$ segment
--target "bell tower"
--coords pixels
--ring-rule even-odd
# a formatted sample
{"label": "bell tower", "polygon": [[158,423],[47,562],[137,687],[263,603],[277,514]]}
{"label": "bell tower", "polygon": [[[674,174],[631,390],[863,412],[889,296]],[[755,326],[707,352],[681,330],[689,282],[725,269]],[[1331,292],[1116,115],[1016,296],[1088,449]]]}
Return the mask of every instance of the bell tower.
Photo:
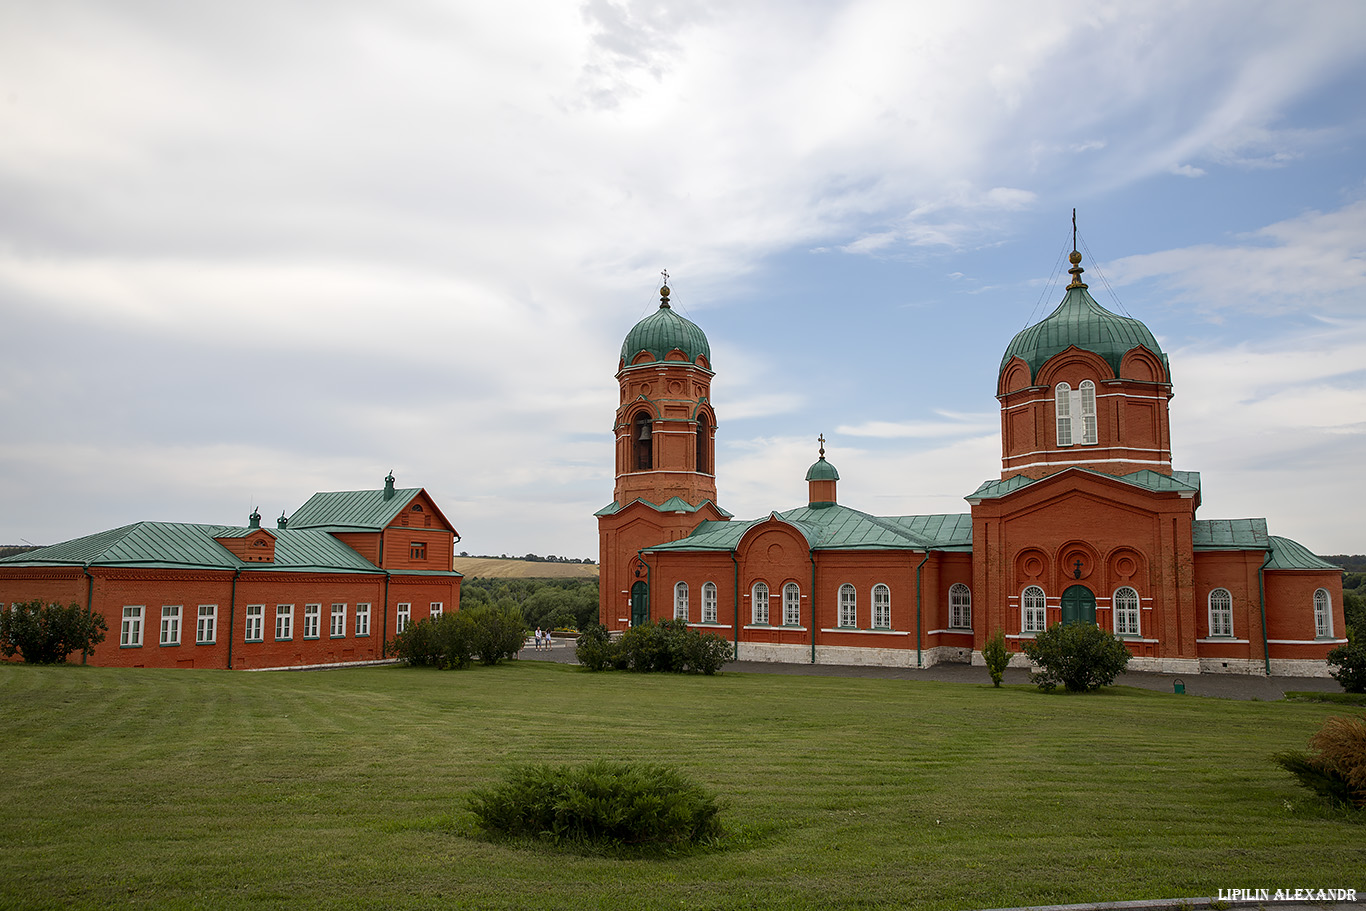
{"label": "bell tower", "polygon": [[715,443],[716,421],[710,398],[712,377],[709,343],[701,329],[672,309],[666,271],[658,309],[635,325],[625,338],[618,363],[619,402],[614,421],[615,461],[614,501],[598,513],[600,536],[600,621],[611,630],[629,625],[634,590],[636,622],[648,614],[648,593],[640,590],[649,580],[634,576],[639,549],[685,537],[703,521],[728,519],[730,515],[716,506]]}

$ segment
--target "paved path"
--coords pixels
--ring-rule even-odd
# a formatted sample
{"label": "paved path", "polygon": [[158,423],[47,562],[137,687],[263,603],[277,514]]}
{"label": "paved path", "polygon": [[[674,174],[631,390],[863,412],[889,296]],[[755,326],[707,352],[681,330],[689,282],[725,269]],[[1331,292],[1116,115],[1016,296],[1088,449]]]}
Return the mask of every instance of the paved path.
{"label": "paved path", "polygon": [[[1173,693],[1177,681],[1182,681],[1187,695],[1234,699],[1273,701],[1283,698],[1285,691],[1343,692],[1341,686],[1330,677],[1267,677],[1262,675],[1216,674],[1179,675],[1144,672],[1129,672],[1118,677],[1115,684]],[[989,685],[990,678],[986,668],[960,664],[940,664],[924,669],[869,666],[792,664],[744,661],[726,663],[724,672],[877,678],[936,681]],[[574,640],[554,640],[551,649],[538,651],[528,645],[517,656],[523,660],[541,660],[576,664]],[[1008,668],[1002,681],[1006,684],[1028,684],[1028,670],[1020,668]]]}

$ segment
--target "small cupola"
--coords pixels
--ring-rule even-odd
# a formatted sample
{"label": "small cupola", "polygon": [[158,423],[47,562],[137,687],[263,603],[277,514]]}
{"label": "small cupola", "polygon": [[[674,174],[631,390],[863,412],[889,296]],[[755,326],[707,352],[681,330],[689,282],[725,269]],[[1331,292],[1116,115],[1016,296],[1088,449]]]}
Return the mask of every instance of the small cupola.
{"label": "small cupola", "polygon": [[809,506],[813,508],[832,506],[836,504],[836,483],[840,477],[835,467],[825,459],[824,439],[823,434],[819,437],[820,448],[818,460],[810,466],[806,474],[806,479],[809,485]]}
{"label": "small cupola", "polygon": [[249,528],[254,529],[260,528],[261,516],[258,509],[254,508],[249,517]]}
{"label": "small cupola", "polygon": [[281,516],[277,518],[277,528],[282,529],[287,529],[288,520],[283,510]]}
{"label": "small cupola", "polygon": [[385,484],[383,496],[383,500],[389,500],[393,498],[395,494],[395,478],[391,470],[385,479]]}

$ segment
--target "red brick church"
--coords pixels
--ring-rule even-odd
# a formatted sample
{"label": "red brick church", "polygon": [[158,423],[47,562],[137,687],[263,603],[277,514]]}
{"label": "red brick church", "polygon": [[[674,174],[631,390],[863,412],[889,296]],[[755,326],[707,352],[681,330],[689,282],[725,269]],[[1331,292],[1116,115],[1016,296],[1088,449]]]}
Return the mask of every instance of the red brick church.
{"label": "red brick church", "polygon": [[0,606],[38,599],[78,605],[103,615],[109,632],[85,661],[102,666],[254,669],[354,664],[385,658],[385,643],[412,622],[459,608],[461,575],[452,568],[457,532],[423,488],[398,489],[391,473],[381,489],[316,493],[287,519],[282,514],[275,529],[261,528],[259,512],[253,512],[246,527],[162,522],[140,522],[0,560]]}
{"label": "red brick church", "polygon": [[1340,571],[1293,541],[1268,534],[1265,519],[1197,519],[1202,484],[1198,472],[1173,470],[1168,411],[1173,390],[1167,357],[1143,322],[1107,311],[1089,295],[1075,249],[1066,294],[1052,315],[1018,333],[1005,349],[995,388],[1001,411],[1002,472],[967,495],[969,514],[876,516],[837,502],[838,472],[822,448],[807,473],[808,503],[747,521],[736,520],[717,503],[711,353],[704,331],[672,310],[666,285],[658,309],[627,333],[618,366],[614,501],[600,512],[600,620],[609,630],[672,617],[731,639],[741,660],[927,667],[939,662],[980,662],[985,639],[1002,628],[1012,649],[1056,621],[1094,622],[1125,640],[1137,670],[1326,676],[1325,654],[1345,639]]}

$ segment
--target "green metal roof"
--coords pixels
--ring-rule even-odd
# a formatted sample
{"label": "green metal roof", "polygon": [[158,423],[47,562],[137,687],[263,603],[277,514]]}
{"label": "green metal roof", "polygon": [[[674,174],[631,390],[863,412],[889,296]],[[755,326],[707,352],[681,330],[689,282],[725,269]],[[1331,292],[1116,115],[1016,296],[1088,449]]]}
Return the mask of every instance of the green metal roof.
{"label": "green metal roof", "polygon": [[289,529],[312,529],[336,532],[380,531],[387,527],[412,500],[422,492],[421,488],[396,489],[386,498],[384,489],[316,493],[288,518]]}
{"label": "green metal roof", "polygon": [[621,349],[621,357],[628,366],[641,351],[648,351],[657,361],[663,361],[668,353],[675,349],[680,349],[690,363],[695,363],[699,356],[705,356],[710,366],[711,360],[709,344],[704,332],[695,324],[675,312],[663,299],[658,310],[635,325],[626,336]]}
{"label": "green metal roof", "polygon": [[807,470],[805,481],[826,480],[838,480],[839,476],[838,472],[834,466],[827,461],[823,455]]}
{"label": "green metal roof", "polygon": [[[1065,470],[1084,472],[1095,476],[1123,482],[1153,492],[1178,492],[1199,493],[1201,481],[1199,472],[1187,471],[1173,471],[1171,476],[1147,469],[1120,476],[1112,475],[1081,467],[1071,467]],[[1056,477],[1057,473],[1036,479],[1021,475],[1015,475],[1004,480],[989,480],[982,482],[978,489],[964,499],[971,501],[1000,498],[1031,485]]]}
{"label": "green metal roof", "polygon": [[1069,287],[1061,303],[1048,317],[1016,334],[1004,353],[998,373],[1002,374],[1011,359],[1018,356],[1028,365],[1032,382],[1041,366],[1050,358],[1072,346],[1097,354],[1104,358],[1118,377],[1123,356],[1135,347],[1143,346],[1160,358],[1170,374],[1168,361],[1151,332],[1140,320],[1115,314],[1101,306],[1090,296],[1085,287]]}
{"label": "green metal roof", "polygon": [[638,502],[649,508],[658,512],[697,512],[709,503],[723,516],[730,517],[731,513],[723,509],[710,500],[705,500],[696,505],[689,504],[680,497],[674,496],[660,504],[656,504],[643,498],[638,498],[625,504],[615,501],[594,513],[595,516],[606,516],[613,515],[630,505],[630,503]]}
{"label": "green metal roof", "polygon": [[1302,545],[1290,539],[1277,536],[1268,536],[1272,553],[1271,560],[1266,564],[1266,569],[1283,570],[1332,570],[1341,571],[1341,567],[1329,563],[1321,559]]}
{"label": "green metal roof", "polygon": [[870,550],[889,549],[911,550],[938,549],[971,550],[971,516],[965,515],[878,517],[839,504],[821,507],[805,506],[779,513],[772,513],[767,519],[704,522],[687,537],[646,549],[652,551],[734,551],[744,534],[756,525],[775,518],[791,525],[805,537],[809,547],[815,550],[848,549]]}
{"label": "green metal roof", "polygon": [[1195,550],[1251,550],[1266,551],[1269,546],[1266,520],[1261,517],[1240,519],[1198,520],[1193,521],[1193,542]]}

